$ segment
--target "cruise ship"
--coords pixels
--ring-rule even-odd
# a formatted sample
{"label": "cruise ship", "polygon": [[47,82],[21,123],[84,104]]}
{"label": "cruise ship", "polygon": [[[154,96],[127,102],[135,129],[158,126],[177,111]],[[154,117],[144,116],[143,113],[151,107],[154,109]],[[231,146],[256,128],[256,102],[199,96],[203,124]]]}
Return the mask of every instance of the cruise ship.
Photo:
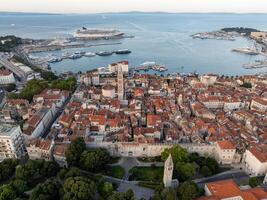
{"label": "cruise ship", "polygon": [[110,39],[119,38],[123,37],[124,33],[114,29],[88,29],[84,27],[81,27],[83,28],[77,30],[74,34],[73,36],[76,38],[90,40],[106,39]]}

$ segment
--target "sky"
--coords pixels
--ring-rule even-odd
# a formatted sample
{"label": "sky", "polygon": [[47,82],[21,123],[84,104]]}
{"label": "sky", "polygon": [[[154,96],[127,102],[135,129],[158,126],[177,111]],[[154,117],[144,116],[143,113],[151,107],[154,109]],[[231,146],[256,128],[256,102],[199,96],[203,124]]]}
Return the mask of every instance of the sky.
{"label": "sky", "polygon": [[88,13],[111,12],[143,11],[150,12],[158,11],[167,12],[227,12],[246,13],[251,12],[255,13],[259,12],[263,13],[267,13],[267,0],[0,0],[0,11],[21,12],[34,12],[57,13]]}

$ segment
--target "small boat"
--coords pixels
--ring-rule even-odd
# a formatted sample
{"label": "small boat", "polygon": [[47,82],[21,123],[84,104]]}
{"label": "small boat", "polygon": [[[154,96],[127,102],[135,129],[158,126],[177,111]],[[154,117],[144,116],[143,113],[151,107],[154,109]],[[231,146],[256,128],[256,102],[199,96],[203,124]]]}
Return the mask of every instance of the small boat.
{"label": "small boat", "polygon": [[87,52],[83,55],[86,57],[91,57],[96,56],[96,54],[91,52]]}
{"label": "small boat", "polygon": [[77,59],[82,57],[82,56],[80,52],[76,52],[68,57],[71,59]]}
{"label": "small boat", "polygon": [[107,51],[99,51],[101,52],[97,52],[96,55],[101,56],[109,56],[113,54],[113,52]]}
{"label": "small boat", "polygon": [[121,50],[115,51],[116,54],[128,54],[132,52],[128,49],[123,49]]}
{"label": "small boat", "polygon": [[141,66],[146,67],[151,67],[157,64],[154,62],[145,62],[141,64]]}

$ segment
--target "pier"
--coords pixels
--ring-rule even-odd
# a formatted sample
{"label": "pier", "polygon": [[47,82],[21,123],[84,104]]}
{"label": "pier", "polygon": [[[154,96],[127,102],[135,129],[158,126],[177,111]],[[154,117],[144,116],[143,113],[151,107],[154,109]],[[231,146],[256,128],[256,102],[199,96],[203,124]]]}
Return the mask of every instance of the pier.
{"label": "pier", "polygon": [[25,46],[24,49],[26,51],[29,53],[47,52],[48,51],[57,51],[65,49],[78,48],[85,48],[97,46],[115,45],[123,44],[121,42],[117,42],[115,43],[109,43],[91,44],[87,44],[83,43],[79,44],[75,44],[59,45],[51,45],[35,46],[33,45],[29,46]]}

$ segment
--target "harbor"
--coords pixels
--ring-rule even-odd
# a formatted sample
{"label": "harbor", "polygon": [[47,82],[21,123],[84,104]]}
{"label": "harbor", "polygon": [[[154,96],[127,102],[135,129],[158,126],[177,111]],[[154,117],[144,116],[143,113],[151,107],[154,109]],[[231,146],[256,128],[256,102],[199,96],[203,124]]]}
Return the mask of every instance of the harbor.
{"label": "harbor", "polygon": [[252,69],[263,68],[267,67],[267,59],[262,61],[258,60],[254,62],[256,63],[249,64],[245,64],[244,63],[243,68],[248,69]]}
{"label": "harbor", "polygon": [[87,57],[104,56],[110,56],[114,54],[120,54],[118,55],[125,54],[129,54],[132,52],[128,49],[120,49],[122,50],[108,51],[90,52],[81,51],[77,51],[73,53],[66,52],[61,54],[61,55],[50,54],[44,57],[40,57],[29,54],[29,57],[32,62],[33,63],[41,66],[45,68],[47,68],[49,67],[51,63],[57,63],[62,61],[66,59],[70,59],[74,60],[79,59],[83,57]]}
{"label": "harbor", "polygon": [[143,71],[146,72],[150,70],[156,71],[159,72],[164,72],[168,70],[164,65],[158,64],[155,62],[145,62],[143,63],[139,66],[134,68],[134,71],[137,72]]}
{"label": "harbor", "polygon": [[197,33],[190,36],[194,39],[207,39],[224,40],[233,41],[237,40],[234,38],[238,36],[237,33],[229,33],[221,30],[219,31],[215,31],[209,32]]}

